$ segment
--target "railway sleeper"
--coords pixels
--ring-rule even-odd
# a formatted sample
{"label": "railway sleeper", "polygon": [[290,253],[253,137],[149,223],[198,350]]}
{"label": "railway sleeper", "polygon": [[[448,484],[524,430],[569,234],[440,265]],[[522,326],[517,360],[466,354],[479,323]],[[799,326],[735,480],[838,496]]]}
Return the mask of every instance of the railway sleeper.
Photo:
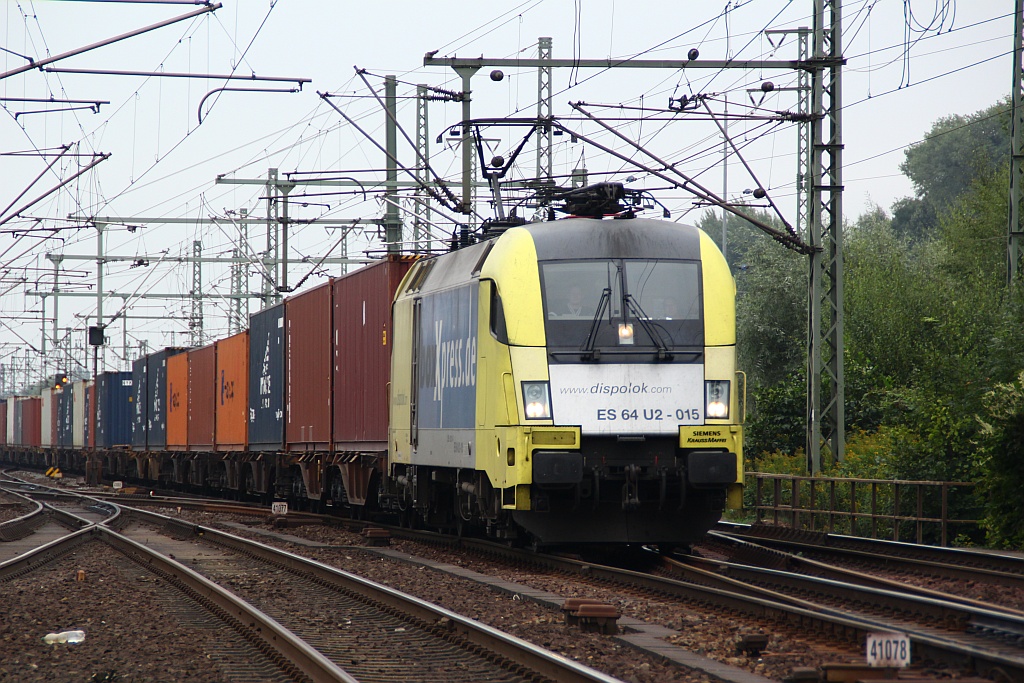
{"label": "railway sleeper", "polygon": [[566,625],[576,625],[584,632],[597,632],[607,635],[614,635],[618,633],[617,619],[622,615],[618,608],[613,605],[585,598],[569,598],[563,604],[562,609]]}

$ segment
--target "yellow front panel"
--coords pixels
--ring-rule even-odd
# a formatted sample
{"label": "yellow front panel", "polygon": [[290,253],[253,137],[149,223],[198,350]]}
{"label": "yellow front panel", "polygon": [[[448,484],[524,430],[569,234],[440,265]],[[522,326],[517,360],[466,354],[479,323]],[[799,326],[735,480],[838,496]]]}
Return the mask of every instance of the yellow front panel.
{"label": "yellow front panel", "polygon": [[545,336],[537,255],[532,236],[524,228],[513,228],[504,233],[495,243],[480,273],[481,278],[494,280],[502,297],[510,346],[545,346]]}
{"label": "yellow front panel", "polygon": [[552,425],[552,420],[526,420],[525,416],[521,386],[521,381],[544,381],[549,379],[547,352],[546,348],[522,347],[510,347],[509,350],[514,381],[514,392],[516,411],[513,417],[513,421],[521,424],[538,425]]}
{"label": "yellow front panel", "polygon": [[704,375],[707,380],[730,380],[729,419],[719,420],[707,418],[708,423],[740,423],[740,392],[741,388],[736,380],[736,353],[734,345],[724,347],[706,347]]}
{"label": "yellow front panel", "polygon": [[[391,463],[411,463],[410,426],[410,403],[412,395],[412,320],[413,300],[409,298],[401,298],[393,305],[394,330],[392,352],[390,391],[389,454]],[[414,272],[418,266],[414,266],[410,273]]]}
{"label": "yellow front panel", "polygon": [[693,426],[679,426],[680,437],[679,444],[682,449],[707,450],[715,450],[722,449],[739,454],[742,448],[742,428],[737,425],[697,425]]}
{"label": "yellow front panel", "polygon": [[700,230],[701,255],[702,264],[705,325],[705,345],[710,346],[720,346],[736,344],[735,329],[735,281],[724,258],[716,245],[706,233]]}

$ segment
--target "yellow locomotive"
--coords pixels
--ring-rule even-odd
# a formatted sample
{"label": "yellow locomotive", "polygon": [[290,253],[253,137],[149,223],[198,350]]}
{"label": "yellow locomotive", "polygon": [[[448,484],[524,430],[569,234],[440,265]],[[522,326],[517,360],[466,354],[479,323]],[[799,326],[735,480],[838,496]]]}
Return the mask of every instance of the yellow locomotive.
{"label": "yellow locomotive", "polygon": [[628,213],[624,219],[574,218],[509,227],[496,237],[413,265],[399,286],[392,313],[395,333],[391,364],[389,451],[381,502],[402,512],[409,521],[438,526],[484,529],[491,537],[523,539],[534,544],[686,544],[702,536],[720,517],[723,509],[741,506],[743,375],[736,368],[734,280],[717,245],[700,229],[665,221],[637,218]]}

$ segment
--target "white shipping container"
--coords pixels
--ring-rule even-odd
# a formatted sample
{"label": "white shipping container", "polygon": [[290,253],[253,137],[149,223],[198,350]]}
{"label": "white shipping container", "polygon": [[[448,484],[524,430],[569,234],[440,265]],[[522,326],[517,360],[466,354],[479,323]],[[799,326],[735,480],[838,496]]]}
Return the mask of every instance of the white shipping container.
{"label": "white shipping container", "polygon": [[51,388],[45,388],[42,393],[41,412],[41,439],[40,443],[42,447],[51,447],[54,445],[52,435],[53,434],[55,406],[55,391]]}
{"label": "white shipping container", "polygon": [[18,400],[18,397],[10,397],[7,401],[8,408],[7,413],[6,436],[6,443],[9,445],[14,445],[15,435],[15,405]]}

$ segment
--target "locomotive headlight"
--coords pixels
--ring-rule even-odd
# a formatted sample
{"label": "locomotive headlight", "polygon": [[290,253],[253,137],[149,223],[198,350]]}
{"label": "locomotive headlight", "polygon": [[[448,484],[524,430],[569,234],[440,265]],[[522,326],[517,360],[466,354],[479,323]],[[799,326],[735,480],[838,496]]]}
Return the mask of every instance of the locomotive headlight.
{"label": "locomotive headlight", "polygon": [[549,387],[548,382],[544,381],[536,382],[530,382],[524,381],[522,384],[525,412],[527,419],[550,419],[551,415]]}
{"label": "locomotive headlight", "polygon": [[632,323],[618,324],[618,337],[620,345],[634,345],[634,331]]}
{"label": "locomotive headlight", "polygon": [[729,380],[707,380],[705,383],[705,393],[706,397],[705,412],[707,418],[718,419],[728,419],[730,400],[729,396],[730,384]]}

